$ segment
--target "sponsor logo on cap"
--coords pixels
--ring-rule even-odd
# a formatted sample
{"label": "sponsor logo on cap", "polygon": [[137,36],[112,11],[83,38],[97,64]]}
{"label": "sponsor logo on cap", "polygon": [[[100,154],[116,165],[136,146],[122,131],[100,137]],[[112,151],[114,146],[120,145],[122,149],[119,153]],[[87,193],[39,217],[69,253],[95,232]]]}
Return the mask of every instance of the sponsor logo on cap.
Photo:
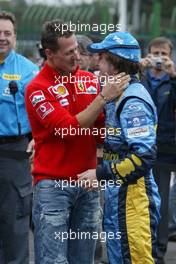
{"label": "sponsor logo on cap", "polygon": [[114,35],[113,40],[120,44],[123,44],[124,40],[116,36],[115,37]]}

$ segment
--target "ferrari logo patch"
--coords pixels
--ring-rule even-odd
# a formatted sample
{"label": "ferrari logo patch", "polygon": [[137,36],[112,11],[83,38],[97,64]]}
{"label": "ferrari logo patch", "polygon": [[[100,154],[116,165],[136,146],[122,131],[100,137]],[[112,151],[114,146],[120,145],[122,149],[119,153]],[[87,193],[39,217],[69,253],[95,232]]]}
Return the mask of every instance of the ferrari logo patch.
{"label": "ferrari logo patch", "polygon": [[76,88],[76,92],[77,94],[84,93],[88,93],[86,92],[86,88],[85,85],[81,82],[77,82],[79,83],[75,83]]}

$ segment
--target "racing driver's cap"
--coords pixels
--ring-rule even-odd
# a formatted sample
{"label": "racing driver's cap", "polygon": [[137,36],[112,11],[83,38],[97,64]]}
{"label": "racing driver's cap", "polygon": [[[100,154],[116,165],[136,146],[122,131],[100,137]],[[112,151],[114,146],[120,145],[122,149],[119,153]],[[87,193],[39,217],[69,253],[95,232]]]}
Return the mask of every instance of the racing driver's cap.
{"label": "racing driver's cap", "polygon": [[139,62],[141,58],[141,52],[140,47],[138,42],[130,33],[126,32],[113,32],[108,35],[103,41],[99,43],[95,43],[88,45],[87,49],[91,52],[99,53],[105,51],[107,51],[113,54],[132,62]]}

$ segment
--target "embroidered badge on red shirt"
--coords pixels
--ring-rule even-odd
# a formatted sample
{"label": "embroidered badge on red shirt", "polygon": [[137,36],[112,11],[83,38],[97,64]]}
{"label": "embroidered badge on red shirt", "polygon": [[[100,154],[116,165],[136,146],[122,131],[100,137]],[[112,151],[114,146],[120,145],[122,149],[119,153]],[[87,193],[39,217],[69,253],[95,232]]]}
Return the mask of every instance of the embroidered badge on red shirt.
{"label": "embroidered badge on red shirt", "polygon": [[76,84],[75,82],[76,93],[79,94],[84,93],[88,93],[86,91],[86,87],[84,83],[82,82],[77,82]]}
{"label": "embroidered badge on red shirt", "polygon": [[49,87],[48,89],[49,91],[56,99],[63,98],[69,95],[67,88],[62,84],[57,84],[59,85]]}
{"label": "embroidered badge on red shirt", "polygon": [[52,103],[46,102],[42,104],[41,103],[40,107],[38,107],[36,111],[39,116],[43,119],[50,113],[55,110],[54,109],[54,107],[50,104]]}
{"label": "embroidered badge on red shirt", "polygon": [[40,90],[34,92],[29,96],[31,97],[29,97],[32,104],[34,106],[40,102],[45,100],[45,97],[42,91]]}

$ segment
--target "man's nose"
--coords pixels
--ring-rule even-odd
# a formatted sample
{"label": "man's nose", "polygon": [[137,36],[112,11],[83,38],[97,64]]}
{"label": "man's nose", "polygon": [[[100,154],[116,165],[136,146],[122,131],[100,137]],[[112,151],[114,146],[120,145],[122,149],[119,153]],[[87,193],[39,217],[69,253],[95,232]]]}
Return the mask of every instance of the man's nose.
{"label": "man's nose", "polygon": [[75,50],[74,55],[74,56],[76,60],[80,60],[80,55],[78,50]]}
{"label": "man's nose", "polygon": [[0,40],[5,40],[6,39],[5,36],[4,32],[0,32]]}
{"label": "man's nose", "polygon": [[161,57],[162,56],[162,52],[158,52],[158,57]]}

